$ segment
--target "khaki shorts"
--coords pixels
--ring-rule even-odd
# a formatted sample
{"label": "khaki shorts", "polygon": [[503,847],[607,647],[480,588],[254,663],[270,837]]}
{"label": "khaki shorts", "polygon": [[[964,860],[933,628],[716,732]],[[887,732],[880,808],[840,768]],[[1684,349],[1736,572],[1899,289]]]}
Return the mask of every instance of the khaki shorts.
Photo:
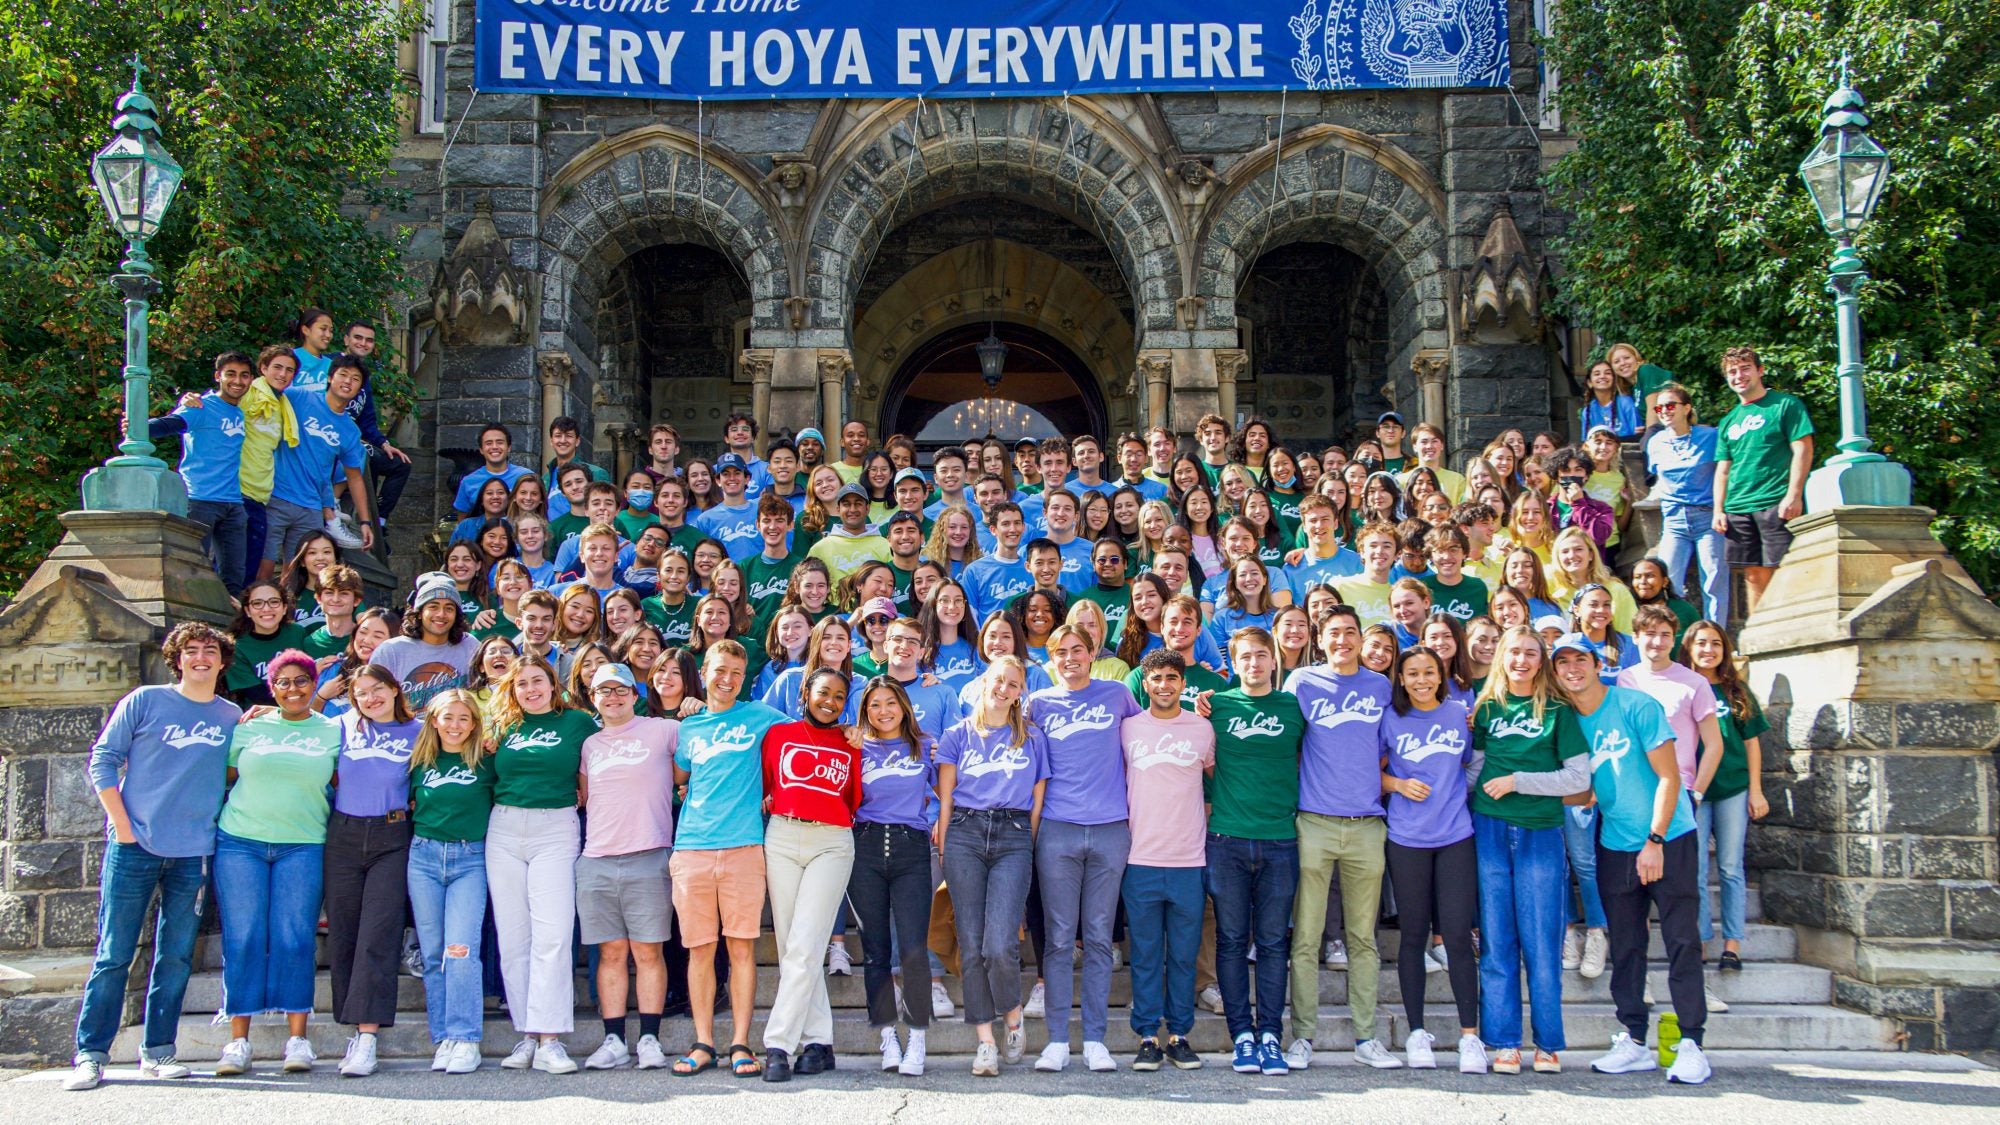
{"label": "khaki shorts", "polygon": [[721,937],[755,940],[760,934],[766,884],[764,856],[761,844],[718,850],[675,850],[670,861],[673,906],[679,916],[682,944],[691,949],[713,944]]}

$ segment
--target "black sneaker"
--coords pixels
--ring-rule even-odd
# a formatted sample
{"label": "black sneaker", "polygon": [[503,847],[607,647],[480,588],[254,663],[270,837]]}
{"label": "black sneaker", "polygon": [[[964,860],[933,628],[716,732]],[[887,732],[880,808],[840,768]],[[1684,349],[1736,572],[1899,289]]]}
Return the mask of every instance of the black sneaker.
{"label": "black sneaker", "polygon": [[1139,1046],[1132,1066],[1132,1070],[1149,1072],[1160,1070],[1164,1057],[1160,1046],[1156,1039],[1148,1037],[1142,1040]]}
{"label": "black sneaker", "polygon": [[1200,1069],[1202,1065],[1202,1061],[1185,1038],[1180,1036],[1173,1036],[1169,1040],[1165,1050],[1166,1057],[1176,1068],[1184,1070]]}
{"label": "black sneaker", "polygon": [[803,1046],[794,1068],[799,1075],[812,1075],[835,1069],[836,1065],[831,1045],[818,1043],[810,1043]]}
{"label": "black sneaker", "polygon": [[781,1083],[791,1081],[794,1069],[787,1052],[781,1049],[769,1048],[767,1052],[762,1078],[766,1083]]}
{"label": "black sneaker", "polygon": [[1718,972],[1741,972],[1743,967],[1740,955],[1733,951],[1725,951],[1720,956],[1718,963]]}

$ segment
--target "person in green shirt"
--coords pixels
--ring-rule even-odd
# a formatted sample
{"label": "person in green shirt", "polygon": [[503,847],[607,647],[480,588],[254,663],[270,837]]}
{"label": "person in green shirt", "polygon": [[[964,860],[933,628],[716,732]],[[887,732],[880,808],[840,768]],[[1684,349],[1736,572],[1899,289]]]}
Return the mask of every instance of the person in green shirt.
{"label": "person in green shirt", "polygon": [[692,640],[694,606],[698,600],[688,594],[692,571],[689,556],[675,548],[670,548],[662,557],[658,569],[658,593],[642,601],[642,614],[646,621],[659,628],[667,647],[685,646]]}
{"label": "person in green shirt", "polygon": [[565,515],[549,521],[549,541],[545,544],[544,552],[551,559],[557,557],[565,544],[579,536],[584,529],[594,523],[612,525],[623,507],[617,488],[607,482],[592,482],[585,489],[583,502]]}
{"label": "person in green shirt", "polygon": [[1431,568],[1418,577],[1431,592],[1433,607],[1454,617],[1462,624],[1469,623],[1473,618],[1487,614],[1489,607],[1489,591],[1484,581],[1464,573],[1463,568],[1469,549],[1469,542],[1463,531],[1454,526],[1441,526],[1430,531],[1424,540]]}
{"label": "person in green shirt", "polygon": [[1590,787],[1589,746],[1574,713],[1556,691],[1544,641],[1530,626],[1516,626],[1502,633],[1493,670],[1477,698],[1473,718],[1473,744],[1485,757],[1470,800],[1479,870],[1481,917],[1481,1034],[1493,1054],[1491,1068],[1500,1073],[1520,1073],[1522,1036],[1521,978],[1525,965],[1535,1044],[1534,1068],[1541,1073],[1560,1069],[1559,1053],[1566,1045],[1561,1007],[1563,934],[1568,882],[1563,803],[1587,803]]}
{"label": "person in green shirt", "polygon": [[307,636],[300,647],[317,660],[344,652],[356,626],[356,619],[363,593],[363,582],[358,572],[346,565],[334,565],[320,571],[318,601],[325,621]]}
{"label": "person in green shirt", "polygon": [[1746,594],[1746,615],[1753,613],[1793,537],[1785,523],[1804,513],[1803,490],[1813,457],[1813,425],[1802,402],[1792,395],[1767,389],[1758,353],[1747,347],[1733,347],[1723,353],[1723,376],[1740,401],[1718,424],[1712,529],[1727,536],[1727,563],[1744,574]]}
{"label": "person in green shirt", "polygon": [[[1704,849],[1712,837],[1720,883],[1721,926],[1724,945],[1717,971],[1741,972],[1740,950],[1745,922],[1744,848],[1749,822],[1766,817],[1770,808],[1762,789],[1761,735],[1770,729],[1756,698],[1737,673],[1733,647],[1726,631],[1715,623],[1701,620],[1683,633],[1681,662],[1708,680],[1715,697],[1723,747],[1722,762],[1696,806],[1697,827]],[[1700,926],[1705,941],[1713,937],[1712,911],[1704,896],[1699,912]]]}
{"label": "person in green shirt", "polygon": [[789,549],[789,542],[797,519],[790,503],[768,491],[758,501],[757,526],[763,544],[761,551],[740,565],[745,584],[744,596],[752,611],[751,634],[762,637],[773,613],[782,602],[793,575],[805,553]]}
{"label": "person in green shirt", "polygon": [[495,781],[485,860],[509,1012],[522,1039],[501,1065],[508,1069],[536,1069],[551,1073],[573,1073],[577,1067],[559,1038],[574,1029],[574,964],[571,944],[575,913],[574,863],[580,851],[577,788],[583,741],[598,731],[590,713],[569,707],[557,687],[554,671],[542,660],[521,659],[496,688],[493,766]]}
{"label": "person in green shirt", "polygon": [[280,652],[290,649],[303,649],[308,639],[307,631],[292,621],[290,600],[276,580],[258,580],[247,586],[242,593],[242,607],[230,629],[236,640],[235,651],[223,682],[225,695],[240,706],[270,705],[273,701],[267,683],[269,661]]}
{"label": "person in green shirt", "polygon": [[614,516],[613,526],[624,540],[634,540],[645,528],[662,524],[659,515],[654,511],[656,492],[652,477],[643,470],[635,470],[627,476],[624,497],[625,507]]}
{"label": "person in green shirt", "polygon": [[1605,356],[1619,380],[1632,387],[1642,409],[1642,416],[1651,426],[1655,419],[1655,396],[1668,384],[1674,381],[1673,373],[1657,365],[1646,362],[1635,346],[1625,342],[1613,343]]}
{"label": "person in green shirt", "polygon": [[1075,594],[1077,600],[1092,602],[1101,608],[1106,621],[1105,647],[1115,650],[1130,608],[1130,593],[1127,582],[1127,550],[1116,539],[1102,539],[1093,544],[1091,558],[1095,582]]}

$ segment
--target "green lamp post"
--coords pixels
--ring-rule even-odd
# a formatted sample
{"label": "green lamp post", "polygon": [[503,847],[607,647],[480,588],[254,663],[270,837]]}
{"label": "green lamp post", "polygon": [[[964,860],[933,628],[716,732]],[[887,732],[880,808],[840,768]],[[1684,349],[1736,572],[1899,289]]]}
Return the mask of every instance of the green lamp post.
{"label": "green lamp post", "polygon": [[83,477],[81,489],[84,509],[99,511],[161,511],[185,517],[188,503],[182,479],[157,457],[147,433],[150,387],[148,360],[148,301],[161,288],[144,244],[156,235],[184,173],[164,147],[155,117],[156,105],[141,89],[142,64],[135,52],[133,86],[117,103],[113,138],[93,157],[92,176],[112,225],[128,242],[120,272],[111,278],[124,296],[126,355],[123,371],[126,435],[117,454]]}
{"label": "green lamp post", "polygon": [[1844,63],[1842,85],[1823,106],[1820,140],[1799,168],[1827,233],[1833,237],[1837,246],[1828,270],[1827,290],[1833,295],[1837,315],[1838,367],[1841,430],[1837,454],[1808,476],[1805,492],[1807,510],[1818,511],[1841,505],[1907,506],[1911,501],[1911,480],[1906,468],[1873,451],[1867,429],[1859,291],[1867,280],[1866,268],[1854,245],[1855,236],[1869,217],[1888,178],[1890,163],[1886,152],[1866,134],[1869,119],[1863,97],[1846,83]]}

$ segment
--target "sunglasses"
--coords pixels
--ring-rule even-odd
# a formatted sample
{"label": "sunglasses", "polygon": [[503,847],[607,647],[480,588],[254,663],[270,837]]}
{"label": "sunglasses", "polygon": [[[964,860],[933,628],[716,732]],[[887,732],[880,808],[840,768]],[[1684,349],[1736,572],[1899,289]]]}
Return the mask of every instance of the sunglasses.
{"label": "sunglasses", "polygon": [[1673,410],[1687,405],[1686,403],[1675,401],[1661,401],[1655,404],[1655,411],[1661,413],[1670,412]]}

